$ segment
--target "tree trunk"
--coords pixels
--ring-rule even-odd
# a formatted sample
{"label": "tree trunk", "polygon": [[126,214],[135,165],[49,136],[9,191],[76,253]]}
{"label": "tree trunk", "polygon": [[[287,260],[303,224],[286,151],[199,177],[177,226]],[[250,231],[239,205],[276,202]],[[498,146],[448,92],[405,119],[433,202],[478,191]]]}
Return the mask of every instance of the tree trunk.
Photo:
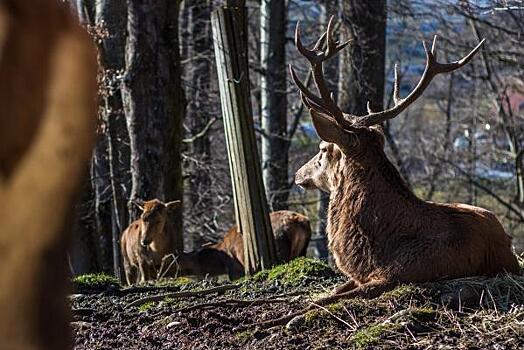
{"label": "tree trunk", "polygon": [[340,54],[339,105],[343,111],[358,115],[367,114],[366,105],[369,100],[372,108],[378,110],[383,107],[384,89],[385,43],[386,15],[386,0],[365,1],[351,0],[342,1],[342,25],[341,29],[342,41],[353,39],[352,43]]}
{"label": "tree trunk", "polygon": [[[127,0],[128,12],[126,54],[126,69],[122,89],[126,118],[130,137],[132,184],[129,207],[131,219],[138,216],[137,209],[130,203],[135,200],[146,200],[157,198],[166,201],[181,199],[181,188],[180,141],[182,106],[180,102],[181,92],[179,79],[178,46],[178,34],[177,21],[179,1],[139,1]],[[177,213],[176,217],[181,219],[181,214]],[[181,221],[176,224],[181,225]]]}
{"label": "tree trunk", "polygon": [[283,150],[287,150],[287,95],[286,91],[287,85],[286,54],[285,50],[286,38],[287,9],[286,1],[278,0],[261,0],[260,32],[261,48],[261,68],[263,72],[261,78],[261,118],[263,134],[262,139],[262,166],[264,182],[270,207],[272,211],[287,209],[288,186],[288,153]]}
{"label": "tree trunk", "polygon": [[189,62],[185,65],[188,101],[186,117],[186,123],[189,127],[190,137],[194,139],[189,145],[191,159],[188,166],[189,178],[189,190],[186,195],[187,200],[186,204],[193,216],[199,218],[199,224],[214,226],[213,219],[209,214],[212,210],[214,203],[214,198],[211,188],[212,184],[210,175],[212,170],[209,166],[211,159],[211,145],[208,131],[198,137],[206,128],[211,119],[212,106],[209,105],[214,102],[210,95],[211,83],[211,78],[213,71],[209,60],[212,56],[212,44],[210,19],[211,13],[211,5],[210,0],[194,0],[186,2],[188,17],[186,27],[190,29],[185,37],[186,56]]}
{"label": "tree trunk", "polygon": [[[164,168],[166,178],[164,182],[164,192],[166,200],[172,201],[178,199],[183,200],[183,177],[181,156],[182,152],[183,122],[185,110],[185,101],[184,92],[181,85],[181,78],[182,74],[181,69],[179,45],[179,21],[180,0],[168,1],[166,32],[169,60],[169,71],[170,81],[168,85],[164,87],[166,96],[168,100],[168,117],[167,136],[166,164]],[[170,212],[170,219],[173,224],[175,233],[174,246],[175,251],[183,252],[184,248],[183,223],[183,207],[179,206]]]}
{"label": "tree trunk", "polygon": [[245,8],[226,8],[222,7],[212,13],[212,24],[220,94],[228,152],[234,196],[237,224],[243,234],[244,250],[244,266],[246,274],[251,274],[262,269],[269,268],[277,262],[276,250],[270,222],[255,138],[250,100],[250,93],[249,76],[247,62],[247,48],[245,37],[247,26],[245,20]]}
{"label": "tree trunk", "polygon": [[127,213],[125,209],[126,197],[122,189],[127,181],[125,179],[127,172],[122,169],[121,155],[128,154],[128,146],[121,140],[128,139],[127,127],[123,113],[122,99],[118,75],[125,65],[125,54],[126,4],[125,0],[104,0],[96,3],[95,16],[95,24],[106,31],[107,35],[103,37],[99,47],[99,61],[102,71],[103,83],[101,96],[102,110],[102,118],[106,127],[105,134],[107,146],[109,169],[109,176],[111,192],[111,220],[112,242],[113,270],[116,276],[120,278],[120,259],[119,236],[127,222]]}
{"label": "tree trunk", "polygon": [[[318,209],[318,218],[316,230],[318,236],[317,241],[317,248],[320,259],[328,259],[329,254],[327,243],[326,226],[327,228],[327,212],[329,205],[329,194],[322,192],[320,194],[320,199]],[[338,62],[335,61],[330,64],[326,64],[324,70],[329,90],[333,92],[334,96],[338,96],[338,86],[339,66]],[[334,15],[336,16],[338,11],[338,0],[324,0],[325,14],[323,19],[324,25],[324,30],[326,30],[329,19]]]}

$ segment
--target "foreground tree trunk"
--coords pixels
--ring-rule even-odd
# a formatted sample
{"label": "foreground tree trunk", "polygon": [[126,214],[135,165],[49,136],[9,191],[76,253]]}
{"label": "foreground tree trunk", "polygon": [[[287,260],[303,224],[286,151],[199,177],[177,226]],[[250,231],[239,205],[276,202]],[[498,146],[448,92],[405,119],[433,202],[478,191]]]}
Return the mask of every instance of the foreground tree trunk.
{"label": "foreground tree trunk", "polygon": [[278,0],[261,0],[260,32],[261,48],[261,67],[262,71],[261,80],[261,119],[263,132],[261,149],[263,177],[270,209],[273,211],[287,209],[287,199],[289,194],[288,173],[287,133],[287,83],[286,54],[285,50],[286,38],[287,10],[286,1]]}
{"label": "foreground tree trunk", "polygon": [[[138,211],[130,202],[137,200],[145,200],[156,198],[166,201],[182,199],[182,182],[180,158],[181,122],[183,107],[181,102],[180,75],[178,56],[178,15],[179,1],[136,1],[128,0],[128,37],[126,47],[126,70],[123,85],[124,106],[130,138],[132,183],[129,209],[131,218],[137,217]],[[177,225],[181,226],[181,215],[180,211],[173,217]],[[178,239],[178,249],[182,248]]]}
{"label": "foreground tree trunk", "polygon": [[366,102],[370,101],[372,109],[379,110],[383,108],[384,91],[385,45],[386,13],[386,0],[365,1],[351,0],[341,1],[342,19],[341,33],[343,41],[353,39],[352,43],[340,55],[339,105],[343,111],[359,115],[366,114]]}

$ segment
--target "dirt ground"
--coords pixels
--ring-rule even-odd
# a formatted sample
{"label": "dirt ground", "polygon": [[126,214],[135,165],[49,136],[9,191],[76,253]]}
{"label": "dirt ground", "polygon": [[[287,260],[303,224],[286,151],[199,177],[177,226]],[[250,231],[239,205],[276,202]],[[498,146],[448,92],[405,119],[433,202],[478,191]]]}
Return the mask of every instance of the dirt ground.
{"label": "dirt ground", "polygon": [[[72,325],[75,349],[348,349],[357,348],[382,349],[524,349],[524,277],[506,276],[491,279],[473,278],[421,285],[402,286],[374,300],[347,300],[314,310],[286,325],[264,330],[255,328],[241,329],[250,324],[282,316],[309,305],[312,300],[327,293],[345,279],[320,262],[309,259],[300,259],[232,285],[210,280],[194,281],[183,278],[158,283],[154,286],[126,289],[107,281],[98,281],[96,277],[75,283],[77,292],[70,297],[74,318]],[[217,287],[228,290],[188,296],[186,292],[213,290]],[[173,295],[157,297],[158,301],[137,301],[143,298],[168,293]]]}

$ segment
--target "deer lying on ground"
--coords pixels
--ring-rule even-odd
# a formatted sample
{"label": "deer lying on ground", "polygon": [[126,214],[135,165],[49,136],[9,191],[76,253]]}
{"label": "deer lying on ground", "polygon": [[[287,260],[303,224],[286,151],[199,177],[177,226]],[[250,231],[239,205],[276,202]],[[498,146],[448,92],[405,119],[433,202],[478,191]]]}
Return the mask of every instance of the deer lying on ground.
{"label": "deer lying on ground", "polygon": [[[212,245],[207,246],[196,252],[184,253],[178,256],[177,262],[179,266],[178,275],[215,276],[225,274],[229,275],[230,279],[237,279],[244,275],[244,257],[243,238],[236,225],[227,232],[222,241]],[[270,218],[276,245],[278,257],[281,262],[287,262],[297,257],[306,255],[307,247],[311,237],[311,231],[309,219],[305,216],[295,212],[283,210],[271,213]]]}
{"label": "deer lying on ground", "polygon": [[[311,50],[304,47],[301,42],[298,24],[295,33],[295,43],[299,52],[309,61],[319,96],[308,90],[290,66],[291,76],[300,91],[303,103],[309,110],[315,128],[321,140],[319,153],[298,170],[295,177],[296,184],[307,189],[319,189],[330,194],[327,229],[329,247],[338,269],[351,280],[336,288],[332,295],[315,301],[317,305],[327,304],[341,298],[374,298],[402,283],[434,281],[479,275],[491,276],[502,273],[520,274],[519,265],[511,250],[511,240],[493,213],[485,209],[465,204],[445,204],[423,201],[415,196],[384,153],[384,137],[379,124],[397,116],[418,98],[436,75],[457,70],[469,62],[479,50],[483,41],[461,60],[450,63],[437,62],[436,36],[430,51],[423,42],[427,61],[422,77],[411,93],[406,98],[401,98],[398,70],[396,66],[393,97],[394,107],[381,111],[373,111],[368,101],[367,115],[357,116],[343,112],[332,98],[323,76],[323,62],[332,57],[349,43],[336,43],[332,37],[333,21],[332,17],[327,29]],[[285,323],[295,317],[305,313],[310,307],[290,315],[257,324],[266,328]],[[328,48],[321,51],[323,45]]]}
{"label": "deer lying on ground", "polygon": [[168,211],[180,205],[180,200],[164,203],[157,199],[153,199],[145,202],[139,206],[142,211],[140,218],[131,223],[123,232],[121,236],[121,249],[125,272],[126,280],[128,284],[133,284],[146,281],[155,278],[165,256],[174,253],[175,241],[175,234],[174,229],[168,219]]}
{"label": "deer lying on ground", "polygon": [[30,349],[51,349],[62,350],[71,348],[70,326],[71,312],[67,297],[69,286],[66,253],[71,232],[70,215],[87,171],[95,136],[96,112],[96,52],[92,40],[71,15],[69,8],[62,0],[36,0],[32,1],[2,0],[0,6],[0,105],[0,197],[9,205],[9,210],[0,211],[0,248],[2,260],[0,267],[0,348],[13,350]]}
{"label": "deer lying on ground", "polygon": [[[436,75],[457,70],[470,61],[480,48],[483,41],[461,60],[450,63],[437,62],[436,35],[430,51],[424,43],[427,62],[422,77],[412,92],[405,99],[399,96],[400,87],[397,68],[395,68],[394,107],[381,111],[373,111],[368,103],[368,113],[362,117],[342,112],[330,94],[323,76],[322,63],[347,45],[336,43],[332,38],[333,18],[326,32],[311,51],[302,45],[297,25],[295,41],[297,49],[309,61],[319,96],[308,90],[290,66],[291,76],[301,92],[302,101],[309,110],[317,133],[322,140],[319,153],[296,172],[295,183],[307,189],[316,188],[330,193],[327,230],[329,246],[337,266],[351,280],[335,290],[335,294],[373,298],[401,283],[433,281],[479,275],[492,276],[501,273],[519,273],[520,269],[511,249],[511,240],[493,213],[485,209],[465,204],[443,204],[424,201],[416,197],[384,153],[384,137],[379,124],[394,118],[418,98]],[[324,52],[320,49],[325,40],[327,48]]]}

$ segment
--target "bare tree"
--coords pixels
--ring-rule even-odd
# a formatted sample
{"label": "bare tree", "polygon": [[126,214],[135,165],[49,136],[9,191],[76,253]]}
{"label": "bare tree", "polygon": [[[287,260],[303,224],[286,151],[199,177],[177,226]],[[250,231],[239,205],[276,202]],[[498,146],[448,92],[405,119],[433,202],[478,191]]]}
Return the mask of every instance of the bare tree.
{"label": "bare tree", "polygon": [[285,47],[286,41],[287,6],[286,1],[278,0],[262,0],[260,14],[261,67],[261,125],[263,132],[261,147],[263,177],[269,203],[271,210],[287,209],[288,184],[287,97],[286,90],[287,86],[286,55]]}
{"label": "bare tree", "polygon": [[[158,198],[162,200],[182,199],[182,177],[180,160],[183,105],[183,97],[180,85],[180,69],[178,59],[178,21],[179,1],[127,1],[128,11],[126,57],[126,68],[123,85],[124,106],[130,138],[132,184],[130,201]],[[173,217],[177,225],[182,225],[181,214],[179,210]],[[136,217],[136,210],[130,202],[130,218]],[[178,241],[177,248],[182,250],[182,245]]]}

